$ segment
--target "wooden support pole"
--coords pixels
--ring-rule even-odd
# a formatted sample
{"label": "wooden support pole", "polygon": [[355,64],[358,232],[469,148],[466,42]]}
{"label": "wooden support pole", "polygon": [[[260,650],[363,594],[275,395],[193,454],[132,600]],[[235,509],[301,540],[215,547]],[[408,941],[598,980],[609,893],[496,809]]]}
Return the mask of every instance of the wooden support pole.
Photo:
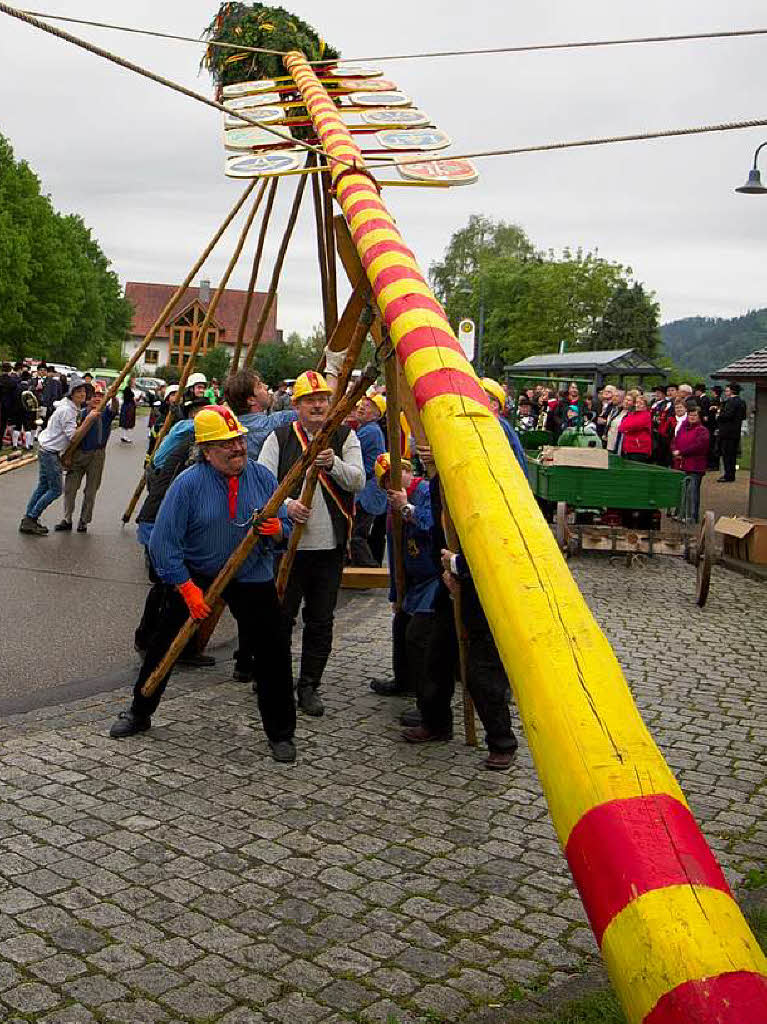
{"label": "wooden support pole", "polygon": [[[462,611],[462,596],[459,585],[458,591],[452,597],[453,611],[458,644],[459,658],[459,669],[462,694],[465,744],[474,747],[478,745],[473,701],[468,690],[468,640],[463,622]],[[440,484],[441,492],[445,534],[450,549],[454,552],[460,551],[460,543],[446,501],[444,493]]]}
{"label": "wooden support pole", "polygon": [[[159,331],[164,325],[167,318],[198,272],[232,221],[252,192],[257,182],[255,179],[246,188],[226,217],[181,284],[175,291],[159,315],[142,342],[127,362],[123,369],[109,388],[95,411],[100,415],[118,391],[120,386],[136,365]],[[90,424],[82,424],[75,432],[64,454],[62,461],[71,459],[89,428]]]}
{"label": "wooden support pole", "polygon": [[[351,339],[347,336],[347,347],[345,359],[336,382],[332,410],[342,401],[346,393],[352,371],[356,365],[372,319],[372,311],[367,306],[361,314]],[[282,601],[301,537],[306,524],[298,523],[294,527],[286,551],[281,560],[276,584],[278,599]],[[311,508],[318,481],[318,470],[312,466],[307,473],[299,500],[306,508]],[[333,336],[338,336],[341,324]]]}
{"label": "wooden support pole", "polygon": [[[247,535],[231,555],[205,594],[205,602],[212,608],[216,602],[261,538],[255,529],[258,524],[276,515],[280,507],[289,495],[293,487],[327,444],[330,437],[354,407],[359,398],[377,377],[378,368],[371,366],[363,374],[358,382],[338,404],[299,460],[293,465],[263,509],[259,510]],[[179,632],[161,661],[142,686],[142,694],[147,697],[152,695],[162,680],[172,669],[177,659],[200,624],[190,617]]]}
{"label": "wooden support pole", "polygon": [[[332,332],[330,328],[328,302],[328,271],[325,226],[320,174],[312,174],[311,179],[313,206],[315,218],[315,225],[323,311],[323,319],[326,341],[330,339]],[[311,153],[313,165],[316,161],[316,157]]]}
{"label": "wooden support pole", "polygon": [[328,324],[326,338],[330,337],[335,329],[338,320],[337,281],[335,238],[333,211],[333,201],[332,182],[330,174],[327,170],[322,176],[323,196],[325,220],[325,237],[327,268]]}
{"label": "wooden support pole", "polygon": [[[196,331],[187,362],[184,366],[178,384],[178,390],[175,397],[177,402],[181,400],[185,386],[194,366],[195,360],[228,282],[239,258],[263,196],[263,190],[260,190],[242,229],[231,258],[211,301],[201,325]],[[146,475],[142,475],[130,503],[123,516],[123,524],[128,522],[144,486]],[[162,441],[170,429],[173,419],[173,413],[170,409],[158,434],[153,449],[153,453],[158,449]]]}
{"label": "wooden support pole", "polygon": [[[370,304],[370,287],[365,277],[355,285],[336,327],[328,342],[327,348],[334,352],[342,351],[350,345],[348,340],[366,306],[371,312],[367,330],[370,331],[375,315]],[[324,349],[318,361],[317,372],[323,372],[326,364],[325,353]]]}
{"label": "wooden support pole", "polygon": [[[385,359],[384,365],[386,386],[386,414],[390,461],[390,488],[396,491],[402,489],[402,473],[400,435],[400,417],[395,357],[392,351]],[[406,583],[403,544],[403,524],[401,512],[391,509],[395,584],[395,609],[400,612],[404,600]]]}
{"label": "wooden support pole", "polygon": [[[273,179],[263,218],[262,229],[259,235],[259,241],[256,248],[252,265],[245,303],[238,328],[238,333],[229,372],[236,372],[238,366],[246,329],[254,294],[263,246],[263,239],[270,214],[277,183],[277,179]],[[262,194],[268,182],[265,178],[260,189]]]}
{"label": "wooden support pole", "polygon": [[[307,176],[303,175],[299,179],[285,231],[275,262],[268,292],[260,317],[249,345],[245,359],[245,367],[251,367],[255,355],[255,351],[261,340],[270,311],[275,300],[281,272],[288,247],[297,219],[300,206],[307,180]],[[307,158],[307,167],[312,156],[311,152]]]}

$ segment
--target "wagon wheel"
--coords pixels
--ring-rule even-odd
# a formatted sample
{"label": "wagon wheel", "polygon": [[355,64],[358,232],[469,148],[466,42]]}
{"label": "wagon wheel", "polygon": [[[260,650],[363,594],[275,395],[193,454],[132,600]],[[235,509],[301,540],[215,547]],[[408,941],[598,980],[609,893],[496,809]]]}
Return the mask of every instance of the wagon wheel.
{"label": "wagon wheel", "polygon": [[699,607],[704,607],[708,596],[712,566],[714,561],[715,549],[714,533],[715,517],[713,511],[707,511],[704,516],[700,531],[696,555],[697,577],[696,602]]}
{"label": "wagon wheel", "polygon": [[569,533],[567,521],[567,503],[561,501],[557,503],[555,518],[555,534],[558,545],[563,552],[566,552],[568,547],[568,539]]}

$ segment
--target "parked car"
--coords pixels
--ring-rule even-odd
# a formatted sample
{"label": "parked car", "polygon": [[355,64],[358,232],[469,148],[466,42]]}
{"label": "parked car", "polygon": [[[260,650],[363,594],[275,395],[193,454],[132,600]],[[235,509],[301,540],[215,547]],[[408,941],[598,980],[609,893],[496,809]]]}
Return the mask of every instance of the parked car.
{"label": "parked car", "polygon": [[151,377],[138,377],[134,379],[134,389],[136,392],[137,401],[144,402],[151,406],[157,399],[157,392],[159,388],[167,386],[167,382],[161,378]]}
{"label": "parked car", "polygon": [[[108,368],[95,368],[93,367],[86,370],[82,373],[90,373],[95,381],[103,384],[108,388],[112,386],[114,382],[120,375],[120,371]],[[126,378],[122,383],[118,389],[120,393],[124,390],[128,382]]]}

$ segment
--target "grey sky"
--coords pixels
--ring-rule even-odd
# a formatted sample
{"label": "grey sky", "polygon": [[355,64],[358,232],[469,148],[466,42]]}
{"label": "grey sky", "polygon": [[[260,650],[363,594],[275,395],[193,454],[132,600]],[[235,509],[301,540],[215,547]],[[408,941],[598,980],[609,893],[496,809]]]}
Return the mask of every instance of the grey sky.
{"label": "grey sky", "polygon": [[[732,190],[745,179],[756,145],[767,138],[767,128],[716,135],[478,161],[480,180],[476,185],[448,191],[389,189],[385,198],[424,269],[442,254],[452,232],[476,212],[520,223],[538,247],[584,246],[633,267],[636,277],[658,293],[664,321],[688,315],[732,315],[767,304],[763,275],[767,198],[738,196]],[[81,212],[124,280],[176,282],[182,278],[244,185],[224,178],[220,114],[0,14],[0,130],[36,171],[59,209]],[[595,50],[385,63],[384,69],[455,141],[455,152],[765,117],[764,56],[767,36],[740,40],[665,44]],[[336,0],[332,5],[289,0],[284,4],[312,23],[346,56],[767,26],[763,5],[751,0],[716,3],[711,0],[646,0],[642,5],[613,0],[539,0],[534,6],[479,0],[467,5],[445,0],[388,0],[384,7]],[[40,1],[49,12],[198,35],[218,5],[200,0]],[[306,204],[286,265],[280,295],[279,326],[304,332],[321,319],[310,203]],[[210,78],[196,71],[202,48],[76,26],[63,27],[210,95]],[[214,283],[225,267],[235,235],[232,230],[206,268]],[[274,222],[283,222],[295,182],[284,180]],[[249,270],[246,257],[235,272],[232,285],[245,287]],[[267,255],[274,254],[281,228],[274,229]]]}

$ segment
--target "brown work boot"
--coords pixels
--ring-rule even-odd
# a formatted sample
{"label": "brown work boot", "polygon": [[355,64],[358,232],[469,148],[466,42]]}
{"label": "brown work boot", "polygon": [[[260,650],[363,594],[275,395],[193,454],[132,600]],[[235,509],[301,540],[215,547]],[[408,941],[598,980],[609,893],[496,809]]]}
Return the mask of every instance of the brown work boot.
{"label": "brown work boot", "polygon": [[484,767],[488,770],[495,771],[504,771],[509,769],[516,756],[517,750],[516,749],[505,751],[490,751],[484,763]]}
{"label": "brown work boot", "polygon": [[425,726],[421,725],[410,728],[404,729],[402,733],[403,739],[409,743],[418,744],[430,742],[447,742],[452,739],[452,735],[445,733],[434,733]]}

